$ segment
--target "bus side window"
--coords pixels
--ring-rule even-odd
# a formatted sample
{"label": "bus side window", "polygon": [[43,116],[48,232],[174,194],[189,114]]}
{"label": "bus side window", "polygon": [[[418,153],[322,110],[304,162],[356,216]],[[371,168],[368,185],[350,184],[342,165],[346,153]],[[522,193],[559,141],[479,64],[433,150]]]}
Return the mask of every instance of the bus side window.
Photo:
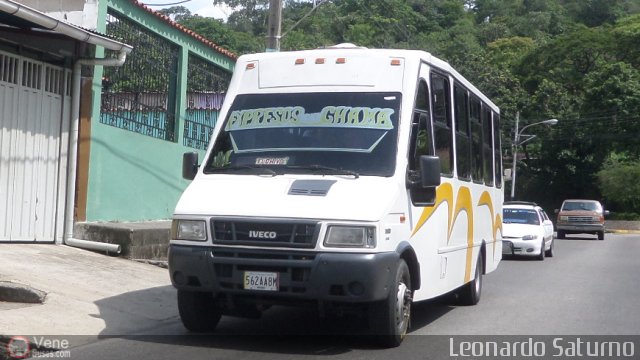
{"label": "bus side window", "polygon": [[434,155],[431,131],[431,127],[429,115],[429,98],[428,87],[425,81],[421,80],[418,87],[412,121],[411,135],[408,161],[409,171],[407,175],[411,200],[414,205],[423,205],[432,204],[435,199],[435,188],[423,188],[420,183],[420,164],[419,160],[421,155]]}
{"label": "bus side window", "polygon": [[487,107],[483,105],[481,114],[483,145],[483,157],[484,177],[484,181],[486,185],[492,186],[494,183],[493,156],[493,135],[491,110]]}
{"label": "bus side window", "polygon": [[493,113],[494,145],[495,162],[494,166],[495,172],[496,185],[498,188],[502,188],[502,173],[503,175],[502,166],[502,157],[500,137],[500,118],[499,114]]}
{"label": "bus side window", "polygon": [[435,151],[435,155],[439,156],[441,165],[441,174],[448,176],[452,176],[453,172],[453,163],[454,159],[452,142],[453,136],[452,132],[450,108],[450,89],[448,79],[441,75],[432,73],[431,80],[433,120]]}
{"label": "bus side window", "polygon": [[457,84],[454,84],[454,99],[455,111],[454,115],[456,128],[455,136],[456,146],[456,161],[458,178],[469,181],[471,178],[471,148],[469,123],[468,100],[467,90],[461,87]]}
{"label": "bus side window", "polygon": [[472,149],[471,153],[472,169],[472,178],[474,182],[481,183],[483,182],[483,154],[482,135],[481,110],[481,104],[479,99],[473,96],[470,98],[470,117],[471,135]]}

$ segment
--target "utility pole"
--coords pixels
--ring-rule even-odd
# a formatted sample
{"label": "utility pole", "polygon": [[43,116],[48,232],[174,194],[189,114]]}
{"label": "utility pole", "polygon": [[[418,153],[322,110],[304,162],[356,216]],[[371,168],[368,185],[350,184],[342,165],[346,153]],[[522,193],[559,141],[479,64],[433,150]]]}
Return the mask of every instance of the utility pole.
{"label": "utility pole", "polygon": [[282,0],[270,0],[269,11],[268,25],[268,29],[266,49],[267,52],[275,52],[280,51],[281,27],[282,5]]}

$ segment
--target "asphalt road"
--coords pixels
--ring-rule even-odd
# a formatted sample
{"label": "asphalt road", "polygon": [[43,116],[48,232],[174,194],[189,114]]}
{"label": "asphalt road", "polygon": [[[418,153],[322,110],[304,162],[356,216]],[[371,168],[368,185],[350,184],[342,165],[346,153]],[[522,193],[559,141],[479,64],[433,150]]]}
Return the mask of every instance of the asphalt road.
{"label": "asphalt road", "polygon": [[[555,256],[541,261],[525,259],[504,259],[497,271],[485,277],[481,303],[471,307],[452,306],[444,299],[414,304],[411,334],[398,349],[380,349],[363,335],[363,328],[350,319],[319,321],[313,312],[283,308],[272,309],[259,320],[223,318],[215,335],[189,336],[178,320],[152,332],[167,336],[145,335],[103,339],[94,343],[71,349],[70,354],[73,359],[293,359],[315,358],[350,359],[449,359],[460,352],[460,343],[467,341],[521,341],[546,342],[545,356],[550,359],[564,351],[580,336],[588,341],[635,341],[633,358],[640,358],[640,336],[626,337],[621,335],[640,335],[640,235],[607,234],[605,241],[599,241],[593,236],[570,235],[564,240],[556,239]],[[554,348],[552,341],[560,337],[565,341]]]}

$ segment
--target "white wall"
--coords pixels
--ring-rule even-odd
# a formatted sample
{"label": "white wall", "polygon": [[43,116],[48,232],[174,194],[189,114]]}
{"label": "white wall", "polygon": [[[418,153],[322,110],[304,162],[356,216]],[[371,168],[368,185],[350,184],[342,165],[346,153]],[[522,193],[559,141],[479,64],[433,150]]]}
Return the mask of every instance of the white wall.
{"label": "white wall", "polygon": [[90,30],[96,30],[97,26],[98,10],[98,0],[13,0],[17,2],[42,12],[52,17],[84,28]]}

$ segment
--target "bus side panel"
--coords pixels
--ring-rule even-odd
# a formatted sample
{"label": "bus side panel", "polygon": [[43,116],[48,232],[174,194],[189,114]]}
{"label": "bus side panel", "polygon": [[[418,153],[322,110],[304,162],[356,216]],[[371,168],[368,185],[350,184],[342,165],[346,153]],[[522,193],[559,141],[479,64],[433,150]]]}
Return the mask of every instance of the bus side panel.
{"label": "bus side panel", "polygon": [[411,241],[420,263],[422,286],[414,295],[416,301],[432,298],[454,290],[473,279],[475,269],[484,243],[486,273],[495,270],[501,258],[501,238],[500,234],[502,201],[501,190],[454,179],[443,179],[443,184],[438,188],[435,205],[431,207],[413,207],[415,225]]}
{"label": "bus side panel", "polygon": [[[447,291],[450,286],[446,284],[446,279],[441,279],[440,276],[442,267],[447,267],[451,260],[449,254],[438,254],[438,249],[440,245],[448,236],[448,230],[449,204],[446,202],[442,202],[438,205],[431,208],[413,208],[414,212],[414,224],[418,223],[418,227],[414,226],[410,242],[414,249],[420,265],[421,288],[414,293],[414,300],[418,301],[432,298]],[[421,226],[419,225],[423,220],[425,221]]]}

